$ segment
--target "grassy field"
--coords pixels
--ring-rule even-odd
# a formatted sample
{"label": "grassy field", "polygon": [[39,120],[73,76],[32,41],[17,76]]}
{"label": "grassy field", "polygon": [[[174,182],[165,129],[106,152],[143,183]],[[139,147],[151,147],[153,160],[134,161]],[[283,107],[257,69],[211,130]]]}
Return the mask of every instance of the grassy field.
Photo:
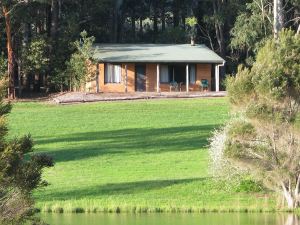
{"label": "grassy field", "polygon": [[214,128],[220,126],[228,116],[228,104],[226,98],[212,99],[164,100],[122,102],[111,102],[62,106],[42,103],[16,103],[9,118],[12,137],[30,132],[34,139],[36,152],[47,153],[53,156],[56,163],[55,167],[45,171],[44,177],[51,185],[35,192],[36,204],[42,211],[62,212],[105,211],[113,212],[126,211],[151,212],[170,211],[237,210],[271,208],[274,202],[261,193],[256,194],[238,193],[224,189],[224,185],[213,180],[209,174],[208,167],[209,161],[207,147],[207,139]]}

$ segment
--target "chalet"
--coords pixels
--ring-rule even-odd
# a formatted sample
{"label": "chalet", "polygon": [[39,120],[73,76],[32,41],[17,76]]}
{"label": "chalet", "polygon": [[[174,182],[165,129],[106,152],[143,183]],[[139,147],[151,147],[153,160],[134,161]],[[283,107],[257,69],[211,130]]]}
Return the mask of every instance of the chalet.
{"label": "chalet", "polygon": [[89,86],[97,92],[159,92],[180,91],[184,92],[197,91],[219,91],[219,70],[220,66],[224,66],[225,62],[221,57],[204,45],[173,44],[96,44],[94,47],[94,53],[93,60],[97,62],[97,75],[96,80]]}

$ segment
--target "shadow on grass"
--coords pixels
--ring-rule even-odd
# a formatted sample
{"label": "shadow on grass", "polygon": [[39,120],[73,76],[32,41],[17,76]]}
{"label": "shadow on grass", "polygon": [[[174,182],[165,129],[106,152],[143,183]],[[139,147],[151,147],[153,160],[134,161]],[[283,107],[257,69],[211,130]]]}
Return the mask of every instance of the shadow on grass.
{"label": "shadow on grass", "polygon": [[[141,128],[106,131],[80,133],[76,133],[53,138],[46,139],[43,137],[36,138],[36,144],[41,146],[45,144],[45,152],[53,156],[55,161],[57,162],[77,160],[109,154],[118,154],[125,153],[129,154],[150,153],[158,153],[170,151],[177,151],[194,150],[202,148],[208,144],[207,139],[210,132],[217,126],[213,125],[207,125],[203,126],[193,126],[164,128]],[[56,144],[55,148],[50,150],[51,146],[46,146],[50,144]]]}
{"label": "shadow on grass", "polygon": [[65,191],[46,194],[43,192],[42,197],[44,201],[61,200],[69,200],[74,198],[75,195],[78,199],[82,198],[86,198],[96,196],[101,196],[106,195],[110,196],[117,195],[124,195],[135,194],[148,191],[157,190],[175,185],[181,184],[185,184],[197,181],[204,181],[210,178],[193,178],[189,179],[185,179],[163,180],[152,180],[132,182],[118,183],[112,183],[84,188],[71,190],[72,191]]}
{"label": "shadow on grass", "polygon": [[[45,145],[45,152],[53,156],[55,161],[57,162],[77,160],[109,154],[119,154],[124,153],[129,154],[152,153],[158,153],[170,151],[177,151],[194,150],[206,147],[208,143],[207,140],[209,133],[217,126],[213,125],[207,125],[203,126],[193,126],[149,129],[145,128],[125,129],[121,130],[105,131],[80,133],[76,133],[53,138],[46,139],[43,137],[36,138],[36,144],[41,146]],[[56,144],[55,148],[50,150],[52,144]]]}

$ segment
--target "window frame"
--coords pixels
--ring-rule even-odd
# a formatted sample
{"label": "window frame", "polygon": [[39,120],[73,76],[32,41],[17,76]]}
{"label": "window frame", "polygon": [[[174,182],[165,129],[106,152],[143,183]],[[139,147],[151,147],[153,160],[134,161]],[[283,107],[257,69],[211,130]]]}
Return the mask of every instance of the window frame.
{"label": "window frame", "polygon": [[[189,64],[189,84],[193,85],[197,83],[197,64],[193,63],[194,64]],[[194,66],[195,70],[195,80],[192,84],[191,81],[191,66]]]}
{"label": "window frame", "polygon": [[[159,83],[162,84],[168,84],[172,81],[170,81],[170,76],[169,69],[170,65],[168,64],[161,64],[159,70],[160,70]],[[163,82],[162,79],[162,67],[165,66],[167,67],[167,71],[168,81],[167,82]]]}
{"label": "window frame", "polygon": [[[121,84],[122,82],[122,64],[120,63],[105,63],[104,68],[104,84]],[[113,71],[112,73],[113,79],[111,80],[116,80],[115,77],[116,73],[115,75],[115,67],[118,66],[119,66],[120,70],[120,77],[119,82],[110,81],[109,82],[107,77],[108,69],[107,67],[110,65],[114,66],[113,67]]]}

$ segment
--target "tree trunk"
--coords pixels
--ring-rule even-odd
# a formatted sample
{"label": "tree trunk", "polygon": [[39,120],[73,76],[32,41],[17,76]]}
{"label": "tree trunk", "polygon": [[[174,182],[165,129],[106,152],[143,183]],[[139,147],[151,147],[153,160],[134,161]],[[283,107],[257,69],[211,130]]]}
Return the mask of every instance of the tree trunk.
{"label": "tree trunk", "polygon": [[140,19],[139,26],[140,24],[139,30],[140,36],[143,32],[143,20],[141,16]]}
{"label": "tree trunk", "polygon": [[50,15],[49,14],[50,20],[49,24],[48,22],[48,27],[50,23],[50,27],[47,28],[49,34],[49,30],[50,32],[50,37],[49,56],[49,62],[50,60],[49,66],[46,71],[45,86],[45,87],[47,90],[49,86],[48,82],[48,78],[54,70],[55,64],[55,58],[56,56],[55,51],[56,53],[55,49],[57,45],[58,35],[59,22],[60,10],[60,5],[59,0],[51,0]]}
{"label": "tree trunk", "polygon": [[287,205],[288,208],[290,209],[294,209],[294,204],[295,206],[294,201],[294,200],[291,194],[292,193],[287,192],[289,191],[284,191],[284,195]]}
{"label": "tree trunk", "polygon": [[8,98],[10,99],[14,99],[15,97],[14,75],[14,65],[15,67],[14,58],[14,53],[12,45],[11,23],[9,12],[9,9],[5,6],[2,3],[2,11],[5,18],[5,27],[7,39],[7,43],[8,63],[8,78],[9,82],[8,87]]}
{"label": "tree trunk", "polygon": [[22,94],[22,88],[23,90],[22,81],[22,69],[21,60],[19,60],[18,63],[18,97],[20,98]]}
{"label": "tree trunk", "polygon": [[179,25],[179,7],[178,0],[174,0],[173,7],[173,23],[174,27],[178,27]]}
{"label": "tree trunk", "polygon": [[49,37],[50,39],[51,35],[51,15],[52,17],[51,12],[51,5],[47,5],[46,12],[46,25],[47,37]]}
{"label": "tree trunk", "polygon": [[123,32],[125,20],[126,19],[124,14],[121,10],[120,12],[119,19],[117,29],[117,41],[118,43],[123,41]]}
{"label": "tree trunk", "polygon": [[28,23],[24,23],[23,26],[24,26],[23,41],[23,46],[25,46],[26,47],[30,41],[31,37],[31,24]]}
{"label": "tree trunk", "polygon": [[113,42],[115,42],[116,44],[118,37],[118,20],[119,18],[118,13],[118,9],[115,8],[113,15],[113,27],[112,25],[113,29]]}
{"label": "tree trunk", "polygon": [[277,39],[280,31],[284,26],[284,19],[283,4],[282,0],[274,0],[273,12],[274,16],[274,23],[273,27],[274,31],[274,38]]}
{"label": "tree trunk", "polygon": [[[23,26],[23,39],[22,44],[23,48],[27,48],[31,38],[31,24],[27,23],[24,23]],[[22,93],[23,85],[24,83],[24,89],[26,89],[27,85],[26,81],[27,82],[29,82],[28,76],[29,76],[27,72],[23,71],[22,59],[20,59],[19,62],[19,75],[20,77],[23,72],[23,80],[21,79],[22,84],[21,87],[19,85],[19,97]]]}
{"label": "tree trunk", "polygon": [[222,3],[217,0],[216,0],[214,1],[213,2],[213,7],[215,19],[215,28],[216,36],[219,47],[219,52],[221,57],[225,58],[226,54],[225,49],[225,45],[224,30],[224,26],[221,22],[216,19],[221,12],[221,5]]}
{"label": "tree trunk", "polygon": [[162,29],[163,33],[165,30],[166,25],[165,14],[165,7],[163,4],[161,14]]}
{"label": "tree trunk", "polygon": [[157,34],[158,30],[158,18],[157,7],[155,4],[153,7],[154,12],[153,21],[153,30],[155,35]]}
{"label": "tree trunk", "polygon": [[297,215],[291,214],[289,215],[288,215],[284,224],[285,225],[299,225],[299,219]]}
{"label": "tree trunk", "polygon": [[53,52],[56,45],[57,39],[58,28],[59,18],[59,7],[58,0],[52,0],[51,3],[51,18],[50,37],[51,41],[50,48],[50,61],[52,57],[53,56]]}
{"label": "tree trunk", "polygon": [[34,77],[34,91],[36,92],[40,92],[41,82],[41,75],[40,74],[36,74]]}
{"label": "tree trunk", "polygon": [[[59,8],[58,1],[56,0],[52,0],[51,7],[51,30],[50,28],[51,32],[50,31],[51,35],[51,38],[53,42],[57,41],[56,40],[58,28],[58,24]],[[52,43],[54,44],[56,43]]]}
{"label": "tree trunk", "polygon": [[185,12],[182,12],[181,17],[183,30],[186,30],[186,16]]}
{"label": "tree trunk", "polygon": [[133,41],[135,41],[136,33],[136,25],[135,24],[136,20],[134,15],[132,15],[131,20],[131,27],[132,33]]}
{"label": "tree trunk", "polygon": [[289,185],[288,185],[283,182],[281,184],[282,189],[282,193],[285,199],[287,204],[287,208],[290,209],[294,209],[298,207],[299,205],[300,196],[299,194],[300,176],[297,179],[297,184],[296,182],[295,188],[291,187],[291,183],[289,180]]}
{"label": "tree trunk", "polygon": [[58,19],[60,20],[62,17],[62,0],[58,0]]}
{"label": "tree trunk", "polygon": [[121,8],[123,1],[121,0],[116,0],[115,3],[114,15],[113,19],[114,33],[114,40],[115,42],[119,42],[120,38],[120,31],[122,30],[121,25],[123,25],[123,21],[122,23],[121,21],[123,18]]}
{"label": "tree trunk", "polygon": [[220,49],[220,53],[221,57],[225,58],[226,54],[225,49],[225,42],[223,29],[223,25],[220,25],[219,23],[217,30],[218,35],[216,35],[220,38],[218,38],[218,42]]}

